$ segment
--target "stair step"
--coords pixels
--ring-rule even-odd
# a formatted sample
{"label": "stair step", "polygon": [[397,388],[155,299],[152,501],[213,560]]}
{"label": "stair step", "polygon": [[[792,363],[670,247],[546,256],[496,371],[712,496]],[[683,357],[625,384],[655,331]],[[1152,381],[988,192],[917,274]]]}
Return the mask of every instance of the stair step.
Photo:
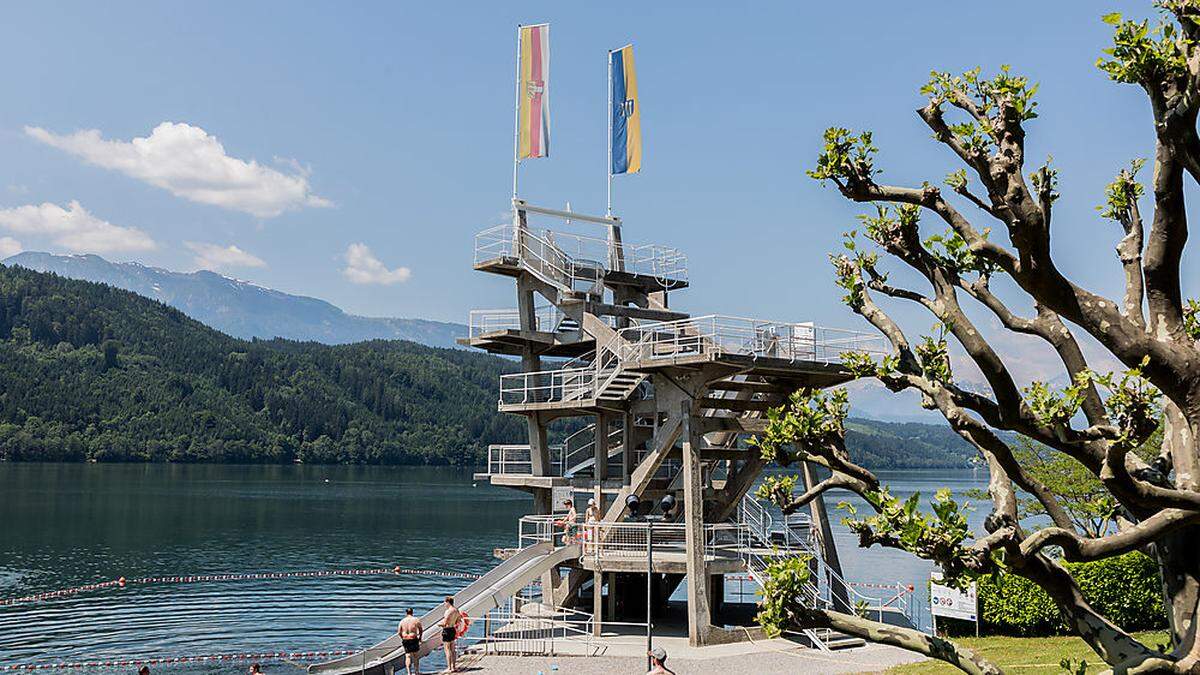
{"label": "stair step", "polygon": [[826,647],[832,650],[839,650],[856,648],[866,646],[866,641],[861,638],[838,632],[834,632],[822,641]]}

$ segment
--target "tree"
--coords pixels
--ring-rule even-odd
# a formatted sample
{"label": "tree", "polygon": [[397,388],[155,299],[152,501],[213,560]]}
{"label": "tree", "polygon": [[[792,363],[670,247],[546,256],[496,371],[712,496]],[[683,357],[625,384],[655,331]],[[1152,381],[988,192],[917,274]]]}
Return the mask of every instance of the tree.
{"label": "tree", "polygon": [[[1082,465],[1071,457],[1024,437],[1019,437],[1013,449],[1014,459],[1035,480],[1043,484],[1050,493],[1055,496],[1078,530],[1087,537],[1097,538],[1118,530],[1126,519],[1116,500],[1106,487]],[[1030,496],[1018,496],[1018,520],[1025,521],[1029,518],[1049,515],[1040,501]],[[1134,452],[1145,461],[1153,461],[1161,448],[1161,432],[1157,432]],[[988,499],[987,490],[968,490],[963,495],[972,499]]]}
{"label": "tree", "polygon": [[[1162,0],[1163,19],[1155,26],[1107,14],[1115,39],[1097,65],[1116,82],[1140,85],[1148,98],[1155,134],[1150,220],[1143,222],[1137,160],[1108,186],[1100,215],[1121,226],[1117,255],[1124,271],[1125,293],[1115,302],[1068,280],[1051,256],[1051,220],[1057,193],[1057,172],[1048,162],[1029,170],[1025,156],[1026,127],[1036,119],[1035,84],[1003,67],[991,78],[976,69],[957,76],[935,71],[922,91],[928,102],[916,113],[963,167],[946,177],[946,191],[928,182],[911,188],[881,181],[872,134],[831,127],[810,177],[834,185],[845,198],[876,207],[861,219],[866,242],[849,232],[844,252],[831,257],[846,304],[887,338],[887,354],[847,353],[844,364],[859,377],[873,377],[893,391],[913,390],[980,452],[988,468],[991,509],[981,536],[971,538],[961,507],[948,492],[936,495],[931,517],[917,509],[916,499],[901,502],[847,454],[844,441],[845,394],[801,391],[772,413],[760,443],[765,457],[783,464],[806,460],[830,469],[830,478],[800,490],[794,476],[769,479],[761,491],[790,513],[834,488],[862,494],[872,511],[848,521],[863,545],[903,549],[938,564],[951,584],[998,571],[1023,576],[1046,590],[1070,625],[1115,672],[1200,672],[1200,447],[1200,319],[1196,302],[1182,299],[1181,268],[1187,235],[1185,182],[1200,182],[1200,1]],[[1055,556],[1071,561],[1102,559],[1137,549],[1152,551],[1161,567],[1172,642],[1166,654],[1144,645],[1093,609]],[[796,624],[826,626],[920,651],[972,672],[996,672],[996,667],[948,641],[805,605],[806,567],[792,562],[776,566],[760,617],[770,629]],[[1096,479],[1129,521],[1115,532],[1086,532],[1072,519],[1060,497],[1023,465],[999,431],[1018,434],[1077,464]],[[1072,382],[1062,389],[1041,382],[1020,389],[1002,357],[972,320],[963,303],[998,320],[1004,329],[1042,339],[1057,353]],[[935,331],[914,341],[884,307],[912,302],[937,320]],[[957,384],[948,351],[951,338],[981,371],[990,391],[983,393]],[[1100,374],[1089,367],[1076,333],[1081,330],[1124,365],[1125,372]],[[1019,520],[1018,489],[1034,497],[1053,525],[1032,531]],[[917,274],[923,288],[908,288],[891,281],[880,258],[897,261]],[[1148,462],[1135,453],[1163,418],[1162,451]],[[1029,317],[1010,308],[1009,296],[1019,296],[1035,310]],[[934,221],[946,231],[923,237],[921,218]],[[992,225],[1007,235],[1007,242],[989,237]],[[994,292],[993,280],[1012,288]]]}

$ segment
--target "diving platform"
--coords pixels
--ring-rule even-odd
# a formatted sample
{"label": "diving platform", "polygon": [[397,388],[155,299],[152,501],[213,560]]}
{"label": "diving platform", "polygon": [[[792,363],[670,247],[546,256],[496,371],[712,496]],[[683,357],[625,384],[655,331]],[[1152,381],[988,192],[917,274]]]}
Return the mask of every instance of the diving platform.
{"label": "diving platform", "polygon": [[[497,410],[526,418],[528,442],[489,447],[487,467],[474,478],[529,493],[534,497],[533,522],[540,523],[542,540],[522,535],[520,550],[535,543],[556,543],[548,524],[561,517],[563,496],[595,502],[599,520],[579,526],[593,537],[576,540],[582,552],[539,580],[543,605],[572,608],[587,602],[582,594],[590,582],[594,597],[620,598],[646,585],[645,513],[629,513],[625,503],[634,497],[647,503],[669,495],[682,507],[654,529],[653,572],[676,585],[687,579],[689,640],[695,645],[728,639],[712,622],[714,580],[731,573],[753,574],[753,563],[771,558],[771,543],[750,539],[737,519],[765,464],[757,452],[746,450],[745,437],[763,432],[768,412],[799,388],[824,388],[849,381],[853,376],[841,361],[845,351],[887,354],[887,344],[876,334],[818,326],[812,322],[780,322],[713,314],[693,316],[671,305],[671,296],[689,287],[688,256],[672,246],[624,242],[622,219],[541,207],[514,198],[511,222],[486,229],[475,235],[473,269],[513,279],[517,294],[514,308],[472,311],[462,344],[520,359],[520,370],[499,377]],[[806,550],[838,569],[828,528],[816,527]],[[557,419],[582,418],[591,423],[552,444]],[[811,516],[823,523],[824,511]]]}

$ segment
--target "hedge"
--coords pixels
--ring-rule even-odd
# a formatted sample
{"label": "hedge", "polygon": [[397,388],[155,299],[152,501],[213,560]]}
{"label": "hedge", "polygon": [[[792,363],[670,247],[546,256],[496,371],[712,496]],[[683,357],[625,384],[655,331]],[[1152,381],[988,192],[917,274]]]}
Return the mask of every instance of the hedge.
{"label": "hedge", "polygon": [[[1094,562],[1063,564],[1079,585],[1084,596],[1098,612],[1126,631],[1150,630],[1164,627],[1167,623],[1163,601],[1160,573],[1156,561],[1138,551]],[[981,619],[980,632],[993,635],[1042,636],[1073,633],[1045,591],[1027,579],[1010,573],[980,578],[978,589]]]}

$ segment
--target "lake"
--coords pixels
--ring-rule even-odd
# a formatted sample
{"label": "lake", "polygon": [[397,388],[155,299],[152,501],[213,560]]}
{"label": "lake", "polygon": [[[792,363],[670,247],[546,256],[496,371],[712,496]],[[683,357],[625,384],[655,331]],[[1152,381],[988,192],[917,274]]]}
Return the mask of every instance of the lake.
{"label": "lake", "polygon": [[[404,567],[480,574],[494,566],[493,548],[516,545],[517,519],[530,510],[531,500],[520,492],[473,483],[470,470],[442,467],[379,467],[38,464],[0,463],[0,600],[124,577]],[[389,634],[408,605],[422,613],[468,582],[462,579],[427,576],[372,575],[187,584],[154,584],[106,589],[34,603],[0,606],[0,669],[11,665],[135,657],[144,658],[239,652],[309,651],[362,648]],[[914,583],[922,593],[931,566],[902,552],[856,549],[856,538],[835,522],[835,533],[848,579],[876,583]],[[943,485],[959,491],[985,485],[985,474],[964,470],[879,472],[900,498],[919,490],[926,498]],[[972,529],[979,533],[987,508],[985,504],[971,514]],[[834,506],[844,495],[829,498],[832,519],[841,520]],[[185,672],[210,672],[191,666]]]}

